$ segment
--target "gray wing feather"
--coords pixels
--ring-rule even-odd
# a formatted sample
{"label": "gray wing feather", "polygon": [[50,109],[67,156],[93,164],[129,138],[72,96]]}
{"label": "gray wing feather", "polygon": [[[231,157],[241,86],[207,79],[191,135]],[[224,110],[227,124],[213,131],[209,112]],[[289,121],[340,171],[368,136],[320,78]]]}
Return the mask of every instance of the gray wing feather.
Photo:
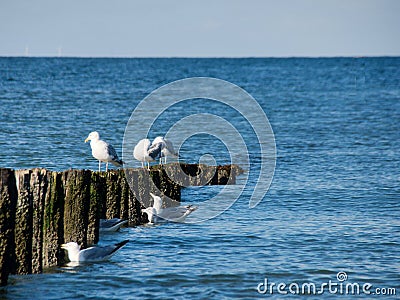
{"label": "gray wing feather", "polygon": [[160,218],[171,219],[178,219],[186,215],[188,215],[192,212],[198,208],[194,206],[180,206],[178,207],[172,207],[163,209],[163,210],[159,216]]}
{"label": "gray wing feather", "polygon": [[121,165],[123,164],[122,160],[120,160],[116,152],[116,151],[113,146],[107,143],[107,146],[106,144],[108,154],[112,157],[112,161],[117,163],[117,164]]}
{"label": "gray wing feather", "polygon": [[94,261],[101,260],[105,259],[112,254],[115,247],[110,245],[111,246],[97,247],[92,247],[82,250],[81,249],[80,255],[83,259],[85,261]]}
{"label": "gray wing feather", "polygon": [[107,228],[111,227],[117,224],[122,221],[122,220],[118,218],[114,218],[112,219],[100,219],[100,227]]}
{"label": "gray wing feather", "polygon": [[125,220],[117,218],[112,218],[114,219],[100,219],[100,231],[117,231],[120,227],[128,222],[128,220]]}
{"label": "gray wing feather", "polygon": [[125,241],[115,244],[116,245],[98,246],[90,247],[86,249],[80,251],[79,256],[80,254],[81,261],[98,261],[108,259],[112,255],[119,249],[126,244],[130,240],[125,240]]}
{"label": "gray wing feather", "polygon": [[172,142],[170,140],[166,140],[165,138],[164,142],[165,140],[167,150],[171,153],[174,154],[175,152]]}

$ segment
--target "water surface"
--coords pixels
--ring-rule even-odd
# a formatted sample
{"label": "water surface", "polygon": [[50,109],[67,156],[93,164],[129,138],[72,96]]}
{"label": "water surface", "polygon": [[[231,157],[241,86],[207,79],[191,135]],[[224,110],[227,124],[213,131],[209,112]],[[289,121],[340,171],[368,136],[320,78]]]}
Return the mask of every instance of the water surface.
{"label": "water surface", "polygon": [[[229,81],[245,89],[257,100],[267,115],[275,134],[277,153],[275,176],[268,194],[255,209],[249,210],[248,203],[259,162],[257,142],[250,126],[236,113],[219,104],[205,101],[201,104],[172,108],[169,115],[160,119],[151,134],[151,138],[165,133],[165,127],[182,116],[203,112],[214,113],[232,122],[241,132],[250,150],[251,166],[249,184],[240,198],[231,208],[216,218],[200,224],[173,224],[127,228],[116,234],[103,236],[100,243],[110,243],[128,239],[132,240],[108,262],[85,265],[73,268],[65,266],[53,268],[40,275],[12,276],[7,287],[0,292],[5,299],[68,299],[72,298],[93,299],[227,299],[282,298],[278,293],[262,295],[257,293],[257,285],[265,280],[276,283],[311,282],[319,285],[330,280],[337,282],[336,274],[342,270],[348,274],[348,282],[371,283],[374,287],[395,287],[400,294],[400,203],[400,127],[400,58],[369,58],[205,59],[89,59],[45,58],[0,58],[0,166],[17,169],[39,167],[57,170],[72,168],[97,169],[97,162],[91,157],[89,145],[82,142],[90,131],[97,130],[121,153],[122,141],[126,124],[133,109],[149,93],[162,85],[178,79],[197,76],[209,76]],[[182,147],[182,161],[197,162],[204,153],[211,153],[219,164],[231,162],[221,141],[201,134],[188,140]],[[200,204],[217,193],[221,186],[183,189],[182,198],[187,204]],[[237,185],[228,188],[239,189],[244,180],[240,179]],[[324,297],[335,296],[326,291]]]}

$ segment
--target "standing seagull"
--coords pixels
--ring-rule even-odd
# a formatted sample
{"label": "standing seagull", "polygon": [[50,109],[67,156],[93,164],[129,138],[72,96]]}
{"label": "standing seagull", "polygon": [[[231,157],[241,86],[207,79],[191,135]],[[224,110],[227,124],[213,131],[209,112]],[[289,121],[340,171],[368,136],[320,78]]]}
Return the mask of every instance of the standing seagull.
{"label": "standing seagull", "polygon": [[135,159],[139,160],[142,164],[142,168],[144,168],[144,162],[147,162],[147,169],[150,170],[150,161],[153,161],[161,156],[162,146],[162,144],[151,145],[151,143],[149,139],[143,139],[138,142],[138,143],[134,148],[133,155]]}
{"label": "standing seagull", "polygon": [[85,139],[85,143],[90,141],[90,145],[92,150],[92,154],[94,158],[96,158],[99,162],[99,173],[101,169],[101,162],[106,162],[106,173],[108,170],[108,163],[110,162],[116,166],[120,167],[123,163],[123,161],[119,159],[117,154],[113,146],[102,140],[100,140],[100,136],[98,132],[94,131],[89,134],[89,136]]}
{"label": "standing seagull", "polygon": [[67,250],[69,259],[72,262],[89,262],[100,261],[105,260],[109,258],[119,249],[129,242],[129,240],[125,240],[121,242],[113,245],[103,246],[96,246],[90,247],[86,249],[81,250],[79,245],[75,242],[71,242],[61,245],[61,248]]}
{"label": "standing seagull", "polygon": [[161,145],[161,147],[160,164],[162,164],[162,158],[164,158],[164,164],[166,164],[167,160],[167,156],[172,156],[177,157],[178,155],[175,151],[173,145],[171,141],[163,138],[164,137],[159,136],[157,137],[156,137],[152,143],[152,146],[159,145]]}

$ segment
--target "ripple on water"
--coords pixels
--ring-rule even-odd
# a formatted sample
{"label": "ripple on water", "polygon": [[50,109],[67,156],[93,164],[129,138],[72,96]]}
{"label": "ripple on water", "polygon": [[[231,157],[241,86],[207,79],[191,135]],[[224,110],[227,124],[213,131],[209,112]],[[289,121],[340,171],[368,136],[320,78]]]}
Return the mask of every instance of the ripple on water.
{"label": "ripple on water", "polygon": [[[399,205],[400,133],[398,123],[400,112],[399,90],[400,58],[267,59],[92,59],[0,58],[0,66],[7,74],[0,73],[0,121],[1,167],[20,168],[45,167],[53,170],[98,168],[90,153],[90,147],[82,141],[91,130],[99,130],[120,154],[125,126],[133,109],[142,98],[162,84],[190,76],[210,76],[230,80],[253,95],[266,112],[274,130],[277,147],[277,162],[275,175],[269,192],[256,208],[250,211],[248,202],[255,183],[260,160],[257,139],[250,125],[233,110],[203,100],[199,106],[191,105],[172,107],[169,115],[161,116],[150,134],[150,138],[164,134],[169,125],[183,116],[212,110],[240,129],[250,152],[251,166],[249,181],[240,199],[221,215],[201,224],[172,224],[126,228],[115,234],[102,236],[101,243],[112,243],[127,239],[131,241],[108,262],[72,267],[51,268],[43,274],[11,277],[9,286],[0,290],[0,297],[7,299],[224,299],[252,299],[262,296],[280,299],[280,295],[259,295],[255,288],[266,278],[272,282],[312,281],[317,284],[336,279],[336,274],[341,271],[347,272],[349,282],[370,282],[377,287],[396,287],[400,293],[399,244],[400,234]],[[195,162],[204,153],[213,153],[218,163],[230,161],[221,142],[205,136],[190,139],[181,149],[186,162]],[[200,204],[218,193],[222,187],[195,187],[182,190],[184,204]],[[367,79],[355,87],[354,77]],[[227,143],[236,142],[228,135],[223,135]],[[243,177],[238,179],[238,184],[245,184]],[[325,299],[336,295],[323,294]]]}

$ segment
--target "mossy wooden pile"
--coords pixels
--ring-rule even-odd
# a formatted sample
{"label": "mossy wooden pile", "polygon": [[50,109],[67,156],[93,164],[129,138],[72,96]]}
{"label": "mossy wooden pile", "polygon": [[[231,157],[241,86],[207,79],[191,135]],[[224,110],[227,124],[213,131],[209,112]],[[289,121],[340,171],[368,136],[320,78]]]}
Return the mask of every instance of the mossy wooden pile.
{"label": "mossy wooden pile", "polygon": [[163,166],[155,166],[150,171],[139,169],[111,170],[107,172],[95,172],[88,170],[70,170],[58,172],[38,168],[25,170],[0,169],[0,285],[6,285],[9,274],[25,274],[40,273],[44,268],[64,264],[65,252],[59,248],[63,242],[76,241],[84,247],[99,242],[99,218],[117,218],[129,219],[129,226],[139,225],[148,220],[140,212],[143,205],[151,205],[149,193],[164,194],[168,205],[174,205],[174,201],[180,201],[182,187],[197,185],[234,184],[237,176],[242,170],[237,166],[229,165],[216,167],[203,165],[174,163]]}

